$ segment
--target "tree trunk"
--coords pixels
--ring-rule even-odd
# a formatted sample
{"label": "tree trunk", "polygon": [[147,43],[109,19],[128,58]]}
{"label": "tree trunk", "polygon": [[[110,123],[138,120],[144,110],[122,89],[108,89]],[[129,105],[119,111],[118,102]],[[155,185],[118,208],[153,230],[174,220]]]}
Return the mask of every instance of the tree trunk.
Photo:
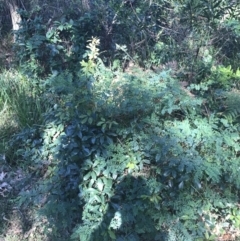
{"label": "tree trunk", "polygon": [[[13,32],[17,31],[18,29],[19,31],[19,25],[21,21],[21,17],[19,13],[18,12],[18,6],[15,0],[11,0],[13,1],[9,1],[8,4],[10,12],[12,23],[12,28]],[[14,32],[14,41],[16,40],[16,37]]]}
{"label": "tree trunk", "polygon": [[90,5],[89,0],[82,0],[82,6],[84,10],[89,11],[90,9]]}

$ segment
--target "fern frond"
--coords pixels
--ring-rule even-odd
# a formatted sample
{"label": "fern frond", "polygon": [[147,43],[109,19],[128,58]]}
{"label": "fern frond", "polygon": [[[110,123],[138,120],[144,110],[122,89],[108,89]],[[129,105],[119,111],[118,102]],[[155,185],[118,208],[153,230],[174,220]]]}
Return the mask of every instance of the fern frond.
{"label": "fern frond", "polygon": [[236,91],[236,90],[227,94],[226,105],[226,110],[224,114],[226,117],[230,118],[234,121],[235,120],[239,117],[240,117],[240,91]]}

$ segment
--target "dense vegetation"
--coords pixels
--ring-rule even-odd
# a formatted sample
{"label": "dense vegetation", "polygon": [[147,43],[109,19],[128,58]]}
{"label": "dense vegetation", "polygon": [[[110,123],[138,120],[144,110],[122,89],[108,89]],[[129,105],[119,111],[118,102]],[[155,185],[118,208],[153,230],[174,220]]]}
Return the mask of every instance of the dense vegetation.
{"label": "dense vegetation", "polygon": [[[72,241],[154,241],[182,241],[237,240],[240,236],[240,174],[240,5],[237,1],[223,0],[163,0],[141,1],[134,0],[46,1],[24,1],[17,12],[21,15],[20,29],[12,35],[10,18],[0,19],[1,41],[0,66],[0,237],[7,241],[21,240]],[[7,13],[6,1],[0,1],[0,13]]]}

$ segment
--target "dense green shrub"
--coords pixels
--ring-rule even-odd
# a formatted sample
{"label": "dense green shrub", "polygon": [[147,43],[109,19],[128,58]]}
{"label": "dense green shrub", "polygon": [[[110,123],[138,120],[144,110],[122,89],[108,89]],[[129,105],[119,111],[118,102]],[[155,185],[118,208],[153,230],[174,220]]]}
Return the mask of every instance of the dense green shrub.
{"label": "dense green shrub", "polygon": [[[177,68],[183,76],[193,83],[197,75],[205,72],[201,65],[204,65],[202,50],[211,49],[211,55],[231,65],[235,68],[238,57],[238,46],[234,43],[238,41],[238,22],[236,14],[238,3],[230,3],[226,1],[192,1],[186,0],[178,2],[168,2],[161,0],[157,1],[128,1],[124,2],[108,1],[108,5],[103,1],[93,1],[89,6],[88,10],[76,7],[73,3],[66,13],[51,21],[39,10],[33,13],[22,11],[23,20],[18,35],[17,51],[19,61],[27,67],[28,71],[33,71],[36,75],[66,70],[77,71],[78,62],[82,60],[87,39],[94,35],[99,37],[101,41],[100,48],[103,60],[109,64],[116,58],[124,60],[123,67],[131,60],[144,66],[151,67],[174,61],[178,63]],[[122,50],[125,45],[130,55],[126,56],[126,52]],[[227,42],[225,37],[231,35]]]}
{"label": "dense green shrub", "polygon": [[[84,30],[86,23],[86,19],[90,21],[87,17],[78,21],[68,20],[63,18],[59,21],[54,22],[53,26],[47,28],[41,17],[36,17],[32,20],[22,20],[21,27],[18,33],[18,41],[16,47],[18,51],[18,56],[21,64],[27,68],[27,71],[31,71],[38,75],[48,74],[54,71],[62,71],[68,69],[74,71],[78,63],[82,58],[86,39],[83,33],[89,30]],[[93,32],[88,34],[89,38]]]}
{"label": "dense green shrub", "polygon": [[238,63],[239,61],[240,47],[240,30],[239,32],[240,27],[240,23],[238,18],[232,18],[223,22],[220,26],[219,30],[216,34],[218,40],[216,41],[215,41],[214,45],[220,50],[219,53],[222,62],[226,65],[232,65],[235,71],[239,66]]}
{"label": "dense green shrub", "polygon": [[21,210],[33,210],[35,222],[44,227],[40,232],[50,240],[82,240],[86,241],[107,240],[128,241],[155,240],[175,241],[184,240],[213,240],[230,231],[234,232],[240,228],[239,189],[240,185],[239,172],[240,156],[239,113],[239,85],[240,75],[237,61],[239,57],[239,20],[236,13],[240,3],[228,1],[188,1],[106,1],[90,1],[86,9],[71,8],[58,18],[47,22],[49,11],[43,16],[43,9],[30,13],[26,11],[21,12],[23,19],[16,44],[18,59],[27,76],[10,72],[0,79],[0,113],[4,113],[7,104],[13,113],[19,130],[0,150],[4,160],[10,165],[20,167],[29,173],[24,182],[30,184],[20,188],[19,193],[15,201]]}
{"label": "dense green shrub", "polygon": [[146,72],[136,67],[127,73],[116,69],[107,68],[99,58],[98,39],[91,39],[84,59],[81,63],[82,70],[74,75],[67,72],[51,76],[44,83],[52,110],[46,113],[44,126],[27,129],[12,138],[8,151],[15,151],[15,160],[21,161],[25,160],[38,177],[44,175],[44,180],[38,179],[31,191],[23,189],[19,197],[19,205],[26,206],[36,205],[40,208],[40,217],[47,217],[48,227],[53,231],[48,236],[59,240],[67,238],[70,233],[73,240],[111,240],[197,240],[214,239],[227,228],[238,228],[239,223],[237,214],[239,210],[236,205],[240,183],[238,172],[240,137],[236,125],[223,116],[212,113],[205,117],[203,113],[205,100],[182,88],[172,76],[170,71],[154,72]]}

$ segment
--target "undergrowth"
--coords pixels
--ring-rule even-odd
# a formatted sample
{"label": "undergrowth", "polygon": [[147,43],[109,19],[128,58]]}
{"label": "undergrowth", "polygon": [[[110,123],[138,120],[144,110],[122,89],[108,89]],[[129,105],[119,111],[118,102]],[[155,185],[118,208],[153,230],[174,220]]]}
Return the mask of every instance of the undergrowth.
{"label": "undergrowth", "polygon": [[[0,239],[9,240],[80,241],[182,241],[236,240],[240,235],[239,178],[240,154],[240,107],[239,34],[238,2],[228,1],[162,1],[107,1],[93,1],[82,11],[72,2],[67,13],[57,8],[52,20],[48,18],[49,11],[44,8],[18,11],[24,18],[16,35],[15,52],[15,64],[19,70],[1,68],[0,79]],[[53,7],[54,2],[43,1]]]}
{"label": "undergrowth", "polygon": [[[38,81],[38,90],[46,90],[37,94],[25,88],[21,100],[31,102],[23,112],[34,118],[34,124],[29,122],[13,136],[6,147],[4,155],[8,163],[24,168],[26,185],[20,189],[15,202],[22,213],[31,210],[31,222],[35,224],[36,236],[51,240],[101,240],[140,240],[215,240],[229,232],[238,234],[239,224],[238,190],[240,186],[238,171],[239,164],[240,139],[237,121],[238,115],[229,114],[234,106],[226,89],[220,100],[218,93],[212,93],[211,98],[207,95],[209,88],[198,87],[202,90],[197,96],[197,83],[187,90],[173,77],[171,70],[162,72],[144,71],[136,66],[131,70],[123,72],[118,68],[112,69],[105,66],[99,57],[98,40],[93,38],[89,43],[85,58],[80,64],[82,68],[75,76],[67,71],[61,74],[51,75],[44,81]],[[2,107],[6,103],[15,111],[16,121],[20,121],[18,109],[11,100],[12,89],[5,88],[2,97]],[[215,108],[221,100],[227,107],[224,113]],[[18,92],[22,93],[22,89],[16,87],[16,82],[6,82]],[[34,108],[36,113],[32,114],[29,108]]]}

